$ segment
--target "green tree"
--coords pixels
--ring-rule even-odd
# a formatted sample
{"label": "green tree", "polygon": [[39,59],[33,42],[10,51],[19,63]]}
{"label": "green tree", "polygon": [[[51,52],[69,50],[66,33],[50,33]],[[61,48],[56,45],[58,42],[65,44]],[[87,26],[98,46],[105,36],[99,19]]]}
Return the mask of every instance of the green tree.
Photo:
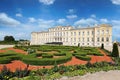
{"label": "green tree", "polygon": [[15,41],[14,37],[12,36],[5,36],[4,39],[5,42],[11,42]]}
{"label": "green tree", "polygon": [[104,44],[102,42],[101,47],[101,49],[104,49]]}
{"label": "green tree", "polygon": [[119,57],[119,52],[117,43],[114,43],[113,46],[113,48],[111,56],[114,57]]}

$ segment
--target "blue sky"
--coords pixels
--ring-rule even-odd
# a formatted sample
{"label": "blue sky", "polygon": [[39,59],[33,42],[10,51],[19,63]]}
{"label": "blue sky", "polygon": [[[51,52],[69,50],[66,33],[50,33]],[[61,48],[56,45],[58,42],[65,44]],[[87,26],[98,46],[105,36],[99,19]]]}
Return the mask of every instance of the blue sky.
{"label": "blue sky", "polygon": [[120,0],[0,0],[0,40],[3,40],[3,37],[7,35],[10,35],[14,36],[17,40],[22,39],[30,39],[30,36],[31,32],[36,31],[41,31],[46,30],[51,27],[54,27],[60,25],[66,26],[69,25],[76,27],[83,27],[92,26],[95,24],[109,24],[113,26],[113,40],[115,40],[115,39],[120,41]]}

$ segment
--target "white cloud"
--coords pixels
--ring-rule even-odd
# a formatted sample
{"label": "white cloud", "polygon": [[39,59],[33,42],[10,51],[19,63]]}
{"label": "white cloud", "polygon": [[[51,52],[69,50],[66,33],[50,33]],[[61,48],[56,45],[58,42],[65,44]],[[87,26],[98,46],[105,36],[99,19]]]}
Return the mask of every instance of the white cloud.
{"label": "white cloud", "polygon": [[76,25],[79,26],[77,25],[86,26],[96,24],[98,23],[98,21],[94,19],[90,18],[86,18],[88,19],[81,19],[75,22],[74,25]]}
{"label": "white cloud", "polygon": [[55,23],[55,21],[54,20],[50,20],[38,19],[38,23],[39,27],[44,28],[48,28],[52,27]]}
{"label": "white cloud", "polygon": [[39,2],[43,3],[45,5],[50,5],[54,3],[56,1],[54,0],[39,0]]}
{"label": "white cloud", "polygon": [[22,14],[18,13],[17,12],[16,17],[22,17]]}
{"label": "white cloud", "polygon": [[28,18],[29,22],[32,22],[30,23],[36,22],[36,19],[32,17]]}
{"label": "white cloud", "polygon": [[71,14],[75,13],[75,10],[74,9],[70,9],[69,8],[68,13]]}
{"label": "white cloud", "polygon": [[67,15],[66,17],[69,19],[77,18],[77,15]]}
{"label": "white cloud", "polygon": [[120,0],[111,0],[113,4],[118,5],[120,5]]}
{"label": "white cloud", "polygon": [[111,21],[113,28],[113,39],[116,40],[120,40],[120,34],[119,36],[120,32],[120,20],[111,20]]}
{"label": "white cloud", "polygon": [[104,23],[108,23],[108,20],[104,18],[99,20],[101,21],[100,22]]}
{"label": "white cloud", "polygon": [[61,24],[65,23],[66,19],[58,19],[57,23]]}
{"label": "white cloud", "polygon": [[0,25],[9,26],[16,26],[20,24],[20,22],[10,17],[5,13],[0,13]]}
{"label": "white cloud", "polygon": [[94,14],[91,15],[92,18],[96,18],[96,15]]}

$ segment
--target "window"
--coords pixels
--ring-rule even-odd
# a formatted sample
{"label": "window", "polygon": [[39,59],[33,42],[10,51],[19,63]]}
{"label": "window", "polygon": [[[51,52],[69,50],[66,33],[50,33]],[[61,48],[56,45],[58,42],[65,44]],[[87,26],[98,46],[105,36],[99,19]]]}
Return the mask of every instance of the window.
{"label": "window", "polygon": [[104,30],[102,30],[102,34],[104,34]]}
{"label": "window", "polygon": [[71,33],[71,37],[73,35],[72,31]]}
{"label": "window", "polygon": [[107,35],[109,32],[109,30],[106,30]]}
{"label": "window", "polygon": [[76,32],[74,32],[74,36],[76,36]]}
{"label": "window", "polygon": [[74,38],[74,41],[76,41],[76,38]]}
{"label": "window", "polygon": [[84,45],[84,43],[81,44]]}
{"label": "window", "polygon": [[87,33],[89,36],[89,31]]}
{"label": "window", "polygon": [[83,30],[83,34],[84,36],[84,32]]}
{"label": "window", "polygon": [[72,37],[71,40],[72,42]]}
{"label": "window", "polygon": [[79,40],[80,42],[80,37]]}
{"label": "window", "polygon": [[98,37],[97,39],[98,43],[100,41]]}
{"label": "window", "polygon": [[86,44],[89,45],[89,43]]}
{"label": "window", "polygon": [[92,36],[94,33],[94,31],[92,31]]}
{"label": "window", "polygon": [[83,41],[84,43],[84,39],[83,37]]}
{"label": "window", "polygon": [[89,42],[89,38],[87,38],[88,43]]}
{"label": "window", "polygon": [[109,42],[109,38],[107,36],[106,41]]}
{"label": "window", "polygon": [[80,36],[80,31],[79,34]]}
{"label": "window", "polygon": [[92,38],[92,41],[94,41],[94,38]]}
{"label": "window", "polygon": [[66,42],[68,42],[68,38],[66,38]]}
{"label": "window", "polygon": [[98,36],[100,33],[99,29],[97,32]]}
{"label": "window", "polygon": [[66,33],[68,37],[68,32],[66,32]]}
{"label": "window", "polygon": [[104,38],[102,36],[102,41],[104,41]]}

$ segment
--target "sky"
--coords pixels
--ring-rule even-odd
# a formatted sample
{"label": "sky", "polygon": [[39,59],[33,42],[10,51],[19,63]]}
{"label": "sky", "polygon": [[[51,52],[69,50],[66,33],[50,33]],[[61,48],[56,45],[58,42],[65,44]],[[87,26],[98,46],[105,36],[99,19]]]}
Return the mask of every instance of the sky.
{"label": "sky", "polygon": [[30,36],[31,32],[36,32],[45,31],[49,28],[61,25],[64,26],[68,26],[70,25],[76,28],[80,28],[89,26],[93,27],[96,24],[108,24],[112,26],[113,30],[113,41],[116,40],[120,41],[120,0],[0,0],[0,40],[3,40],[5,35],[9,36],[10,35],[14,36],[16,40],[22,39],[26,39],[30,40]]}

